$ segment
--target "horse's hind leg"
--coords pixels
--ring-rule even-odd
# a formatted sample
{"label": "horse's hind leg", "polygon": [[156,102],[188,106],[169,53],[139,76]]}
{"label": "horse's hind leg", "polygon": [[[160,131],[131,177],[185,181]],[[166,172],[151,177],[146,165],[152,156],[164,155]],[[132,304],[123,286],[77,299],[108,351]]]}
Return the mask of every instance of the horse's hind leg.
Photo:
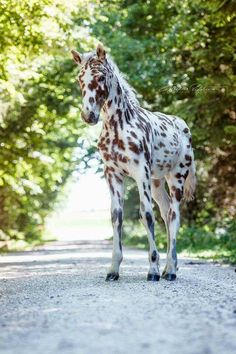
{"label": "horse's hind leg", "polygon": [[158,205],[160,210],[161,216],[164,222],[166,227],[167,237],[167,264],[163,272],[162,277],[168,280],[174,280],[176,277],[177,258],[176,253],[176,236],[178,228],[178,206],[174,200],[170,198],[165,188],[165,179],[153,179],[152,182],[152,196],[155,201]]}
{"label": "horse's hind leg", "polygon": [[168,234],[167,216],[170,206],[170,199],[168,194],[165,188],[165,180],[164,178],[162,179],[153,179],[152,182],[152,197],[158,205],[158,206],[160,210],[161,216],[165,224],[167,232]]}
{"label": "horse's hind leg", "polygon": [[167,226],[168,239],[167,256],[167,262],[165,268],[163,272],[162,277],[167,280],[176,280],[177,262],[176,242],[177,234],[179,229],[180,221],[180,214],[179,210],[180,202],[182,198],[183,194],[183,187],[185,178],[180,173],[174,174],[171,173],[168,177],[167,180],[170,192],[170,206],[167,215],[167,222],[166,220]]}

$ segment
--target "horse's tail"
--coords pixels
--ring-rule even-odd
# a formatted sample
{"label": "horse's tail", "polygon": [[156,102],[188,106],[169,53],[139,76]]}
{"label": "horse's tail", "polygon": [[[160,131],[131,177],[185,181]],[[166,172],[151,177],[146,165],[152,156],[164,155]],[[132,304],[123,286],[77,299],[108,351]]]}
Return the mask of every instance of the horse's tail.
{"label": "horse's tail", "polygon": [[194,155],[192,147],[192,142],[191,133],[189,128],[183,119],[180,118],[175,116],[174,119],[174,123],[181,132],[182,130],[183,138],[183,144],[188,156],[189,156],[188,163],[192,163],[189,167],[189,172],[184,185],[183,199],[186,201],[190,201],[194,199],[194,194],[196,187],[196,175],[195,166]]}
{"label": "horse's tail", "polygon": [[194,156],[193,151],[191,152],[192,162],[189,171],[189,173],[185,181],[184,188],[184,193],[183,197],[185,201],[190,201],[194,199],[194,194],[196,187],[196,174],[195,167]]}

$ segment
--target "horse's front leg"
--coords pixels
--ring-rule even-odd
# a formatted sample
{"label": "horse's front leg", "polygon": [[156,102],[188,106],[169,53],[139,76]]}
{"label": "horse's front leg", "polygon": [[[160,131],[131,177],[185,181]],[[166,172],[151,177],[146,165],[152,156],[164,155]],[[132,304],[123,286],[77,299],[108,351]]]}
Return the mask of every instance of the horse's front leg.
{"label": "horse's front leg", "polygon": [[149,172],[146,167],[146,172],[144,176],[142,173],[136,178],[140,196],[140,212],[141,220],[145,227],[147,232],[149,244],[149,260],[150,266],[147,278],[148,281],[157,281],[160,279],[159,264],[159,254],[155,243],[154,222],[155,221],[152,208],[151,185],[151,178]]}
{"label": "horse's front leg", "polygon": [[121,240],[122,232],[123,210],[124,181],[123,175],[118,174],[120,173],[113,170],[115,169],[106,167],[105,170],[105,176],[110,190],[111,200],[111,217],[113,229],[113,242],[112,263],[106,278],[106,281],[113,281],[118,280],[119,276],[119,268],[123,258],[122,251],[122,244]]}

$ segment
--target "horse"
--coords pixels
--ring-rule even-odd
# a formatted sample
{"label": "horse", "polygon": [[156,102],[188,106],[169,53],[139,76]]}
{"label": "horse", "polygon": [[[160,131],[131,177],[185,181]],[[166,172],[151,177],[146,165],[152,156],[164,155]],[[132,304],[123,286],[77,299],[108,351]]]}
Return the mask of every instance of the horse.
{"label": "horse", "polygon": [[[80,72],[77,78],[82,91],[82,108],[81,117],[87,124],[94,125],[98,122],[102,110],[104,116],[103,125],[98,144],[99,149],[104,165],[104,174],[109,187],[111,198],[111,218],[113,229],[113,240],[112,261],[106,277],[106,281],[115,281],[119,279],[119,269],[123,258],[122,247],[122,234],[124,187],[124,180],[126,176],[133,178],[137,184],[140,198],[140,218],[146,229],[149,243],[149,269],[147,277],[147,281],[159,281],[160,277],[159,262],[160,258],[155,241],[154,225],[155,221],[152,206],[152,198],[159,207],[161,216],[165,224],[167,235],[167,259],[162,278],[171,281],[176,280],[177,264],[176,239],[180,223],[180,203],[182,199],[189,201],[193,199],[196,183],[194,157],[190,130],[184,120],[178,117],[157,112],[151,112],[141,107],[135,91],[128,83],[112,59],[107,54],[103,46],[99,44],[95,51],[82,54],[75,50],[71,51],[74,60],[80,67]],[[164,186],[167,181],[169,194]]]}

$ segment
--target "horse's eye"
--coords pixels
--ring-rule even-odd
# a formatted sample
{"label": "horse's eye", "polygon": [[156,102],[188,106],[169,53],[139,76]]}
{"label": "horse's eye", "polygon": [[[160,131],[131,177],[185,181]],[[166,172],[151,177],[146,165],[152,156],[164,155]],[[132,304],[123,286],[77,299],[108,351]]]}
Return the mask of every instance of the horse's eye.
{"label": "horse's eye", "polygon": [[105,76],[101,76],[98,81],[100,82],[104,82],[105,80]]}

